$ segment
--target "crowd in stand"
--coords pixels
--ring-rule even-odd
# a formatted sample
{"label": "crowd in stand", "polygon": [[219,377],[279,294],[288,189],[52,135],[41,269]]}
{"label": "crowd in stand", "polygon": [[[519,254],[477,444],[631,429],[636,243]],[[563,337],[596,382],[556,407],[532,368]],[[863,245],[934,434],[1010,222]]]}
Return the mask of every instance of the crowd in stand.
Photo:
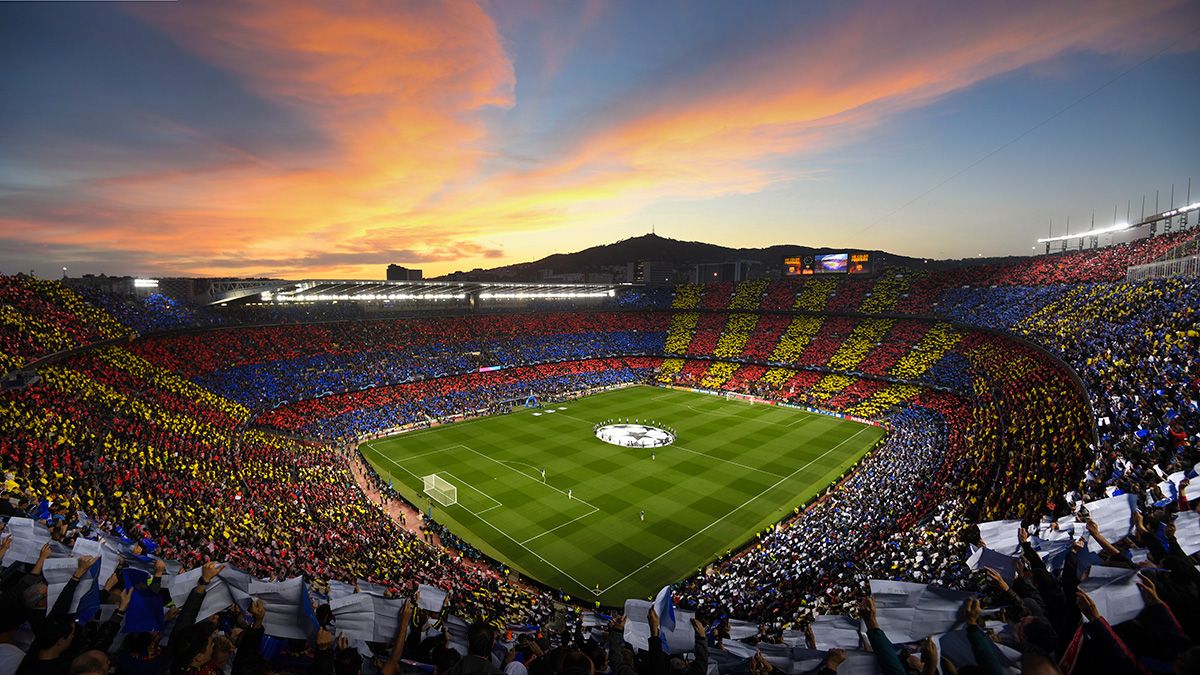
{"label": "crowd in stand", "polygon": [[[187,575],[174,561],[166,562],[152,541],[106,536],[88,517],[73,513],[68,502],[38,500],[34,490],[4,491],[3,514],[30,527],[0,541],[3,568],[0,572],[0,673],[258,673],[400,673],[402,657],[429,659],[434,643],[467,659],[481,655],[489,657],[502,636],[494,627],[510,625],[481,590],[455,590],[449,602],[418,609],[421,590],[415,586],[400,594],[360,579],[349,585],[306,574],[299,584],[265,582],[211,553]],[[346,598],[365,598],[368,614],[357,613],[354,628],[344,610]],[[460,614],[480,620],[462,632],[445,630]],[[15,548],[45,540],[37,554],[27,555]],[[486,633],[487,650],[480,646]]]}
{"label": "crowd in stand", "polygon": [[0,276],[0,371],[7,372],[54,353],[72,349],[89,344],[129,335],[129,331],[104,311],[90,304],[58,283],[22,275]]}
{"label": "crowd in stand", "polygon": [[1089,392],[1101,443],[1092,450],[1091,462],[1080,490],[1080,497],[1091,500],[1116,490],[1124,492],[1149,491],[1162,481],[1161,473],[1172,474],[1189,461],[1179,450],[1195,446],[1195,434],[1200,424],[1200,345],[1200,285],[1193,280],[1172,279],[1131,283],[1093,284],[1052,289],[1020,287],[980,289],[958,295],[963,301],[954,318],[967,322],[989,322],[1023,335],[1055,351],[1079,373]]}
{"label": "crowd in stand", "polygon": [[311,578],[364,579],[407,592],[417,581],[469,589],[472,604],[495,602],[497,616],[526,617],[531,599],[505,583],[498,570],[460,565],[457,557],[431,546],[394,524],[356,485],[344,454],[329,447],[302,443],[245,429],[248,410],[198,388],[195,384],[116,348],[107,348],[40,369],[40,381],[22,390],[0,393],[0,460],[9,472],[11,488],[49,500],[65,513],[86,512],[109,532],[122,531],[151,543],[163,555],[188,566],[209,558],[228,561],[248,573],[270,578],[302,574]]}
{"label": "crowd in stand", "polygon": [[511,367],[548,362],[660,353],[668,315],[656,313],[566,313],[438,318],[392,321],[342,322],[248,328],[184,335],[165,336],[139,341],[132,350],[150,361],[183,374],[215,392],[257,410],[321,396],[478,371],[482,367]]}
{"label": "crowd in stand", "polygon": [[141,335],[172,330],[222,326],[231,323],[224,314],[194,305],[160,293],[149,293],[143,296],[125,295],[103,291],[92,287],[78,288],[79,295],[89,302],[105,310],[123,324]]}
{"label": "crowd in stand", "polygon": [[645,381],[660,360],[653,357],[628,357],[547,363],[481,373],[452,376],[313,399],[265,413],[257,419],[264,426],[315,437],[342,442],[407,426],[426,425],[441,419],[503,412],[521,405],[532,395],[542,400],[553,400],[587,390]]}
{"label": "crowd in stand", "polygon": [[[1065,671],[1086,672],[1195,672],[1197,651],[1188,651],[1199,634],[1193,604],[1200,595],[1200,573],[1173,536],[1172,520],[1196,504],[1182,495],[1196,471],[1200,433],[1200,283],[1178,279],[1134,284],[1083,285],[1057,291],[1019,286],[956,292],[961,313],[988,311],[981,324],[1005,327],[1049,346],[1075,367],[1088,387],[1099,423],[1100,445],[1062,452],[1069,428],[1090,425],[1094,420],[1077,418],[1078,409],[1056,408],[1049,403],[1070,393],[1039,369],[997,358],[996,347],[978,343],[962,352],[972,367],[986,369],[993,391],[979,391],[971,433],[991,435],[992,443],[977,435],[949,473],[980,482],[955,486],[920,525],[900,527],[882,546],[853,551],[845,569],[821,565],[807,554],[813,550],[824,552],[848,535],[863,516],[871,523],[872,501],[854,502],[853,517],[821,526],[802,526],[803,519],[765,537],[745,555],[689,582],[696,603],[743,602],[742,610],[772,612],[773,589],[804,572],[824,573],[817,595],[782,594],[823,612],[831,605],[867,591],[866,579],[892,579],[968,588],[980,582],[964,565],[963,525],[986,514],[1010,516],[1029,523],[1070,513],[1074,505],[1112,495],[1135,494],[1139,509],[1131,537],[1105,549],[1095,568],[1136,569],[1131,553],[1151,575],[1141,582],[1146,609],[1132,622],[1123,621],[1113,629],[1080,586],[1076,573],[1086,567],[1075,546],[1063,571],[1047,570],[1031,547],[1025,551],[1026,568],[1011,585],[995,581],[987,587],[993,606],[1003,607],[1016,643],[1028,653],[1049,654]],[[888,513],[911,514],[902,500],[887,499],[892,486],[919,483],[921,474],[897,467],[870,488],[883,494]],[[1012,458],[1004,472],[987,468],[986,457],[968,450],[991,447]],[[835,518],[836,508],[824,511],[824,501],[804,515]],[[1034,476],[1048,487],[1012,484],[1022,476]],[[1021,625],[1038,627],[1038,634],[1021,638]],[[1079,459],[1092,460],[1080,482]],[[1042,414],[1020,418],[1012,414],[1023,410]],[[968,418],[965,409],[945,420]],[[1015,406],[1023,397],[1038,405]],[[978,497],[992,503],[963,504]],[[887,455],[887,443],[873,455]],[[865,475],[866,463],[851,477]],[[1037,494],[1021,496],[1033,487]]]}
{"label": "crowd in stand", "polygon": [[[891,521],[868,528],[856,521],[854,502],[830,503],[839,498],[870,500],[883,507],[903,494],[875,495],[871,481],[905,469],[883,457],[876,465],[869,458],[849,480],[858,483],[777,531],[766,534],[754,549],[725,566],[765,575],[756,586],[718,588],[728,576],[704,577],[678,590],[679,601],[688,602],[693,592],[700,593],[692,647],[666,651],[663,621],[653,609],[645,616],[645,651],[627,651],[625,624],[642,616],[616,616],[608,626],[584,631],[582,622],[555,632],[549,611],[541,613],[544,630],[518,625],[527,636],[513,641],[513,625],[495,620],[494,609],[472,592],[464,616],[492,618],[455,632],[451,607],[436,615],[398,605],[393,639],[348,638],[341,632],[345,593],[306,574],[313,589],[296,598],[303,612],[280,615],[282,600],[271,590],[265,599],[252,587],[222,604],[206,607],[207,595],[234,584],[221,563],[205,562],[187,582],[151,555],[158,549],[151,540],[117,540],[124,568],[101,583],[96,556],[69,553],[80,538],[99,534],[88,518],[73,514],[69,503],[39,500],[35,491],[10,485],[3,503],[8,515],[36,518],[48,541],[34,561],[5,564],[0,584],[0,671],[21,673],[196,672],[401,672],[403,657],[430,664],[437,673],[501,673],[540,672],[546,675],[593,672],[612,662],[614,672],[662,675],[675,671],[704,672],[709,664],[769,672],[779,666],[795,672],[879,672],[895,675],[975,668],[977,672],[1101,672],[1112,673],[1193,672],[1200,655],[1193,638],[1198,627],[1194,600],[1200,589],[1200,576],[1175,537],[1175,527],[1161,510],[1137,515],[1130,539],[1110,543],[1088,522],[1103,554],[1084,563],[1084,539],[1070,548],[1059,574],[1045,564],[1024,529],[1018,529],[1020,560],[1012,576],[989,568],[971,578],[961,562],[966,545],[949,534],[953,500],[940,505],[936,515],[919,528],[908,525],[887,538]],[[948,586],[979,584],[984,596],[951,596],[961,606],[952,618],[926,619],[951,632],[934,641],[912,623],[911,609],[878,604],[858,579],[868,574],[877,579],[906,578]],[[1139,568],[1128,559],[1127,543],[1146,546],[1151,563],[1135,579],[1141,598],[1133,611],[1113,607],[1111,596],[1075,573],[1089,563],[1091,576],[1132,575]],[[735,635],[725,614],[731,603],[744,603],[764,619],[757,631]],[[854,637],[825,632],[832,624],[814,615],[853,610],[862,624]],[[829,589],[820,597],[805,596],[803,577],[814,576]],[[966,652],[946,640],[953,631],[965,631]],[[361,581],[351,593],[388,593]],[[842,540],[868,540],[865,556]],[[796,553],[799,537],[807,540],[811,558]],[[889,521],[906,520],[903,509],[890,509]],[[7,554],[15,536],[0,542],[0,554]],[[783,663],[771,643],[784,642]],[[807,621],[784,620],[802,609]],[[915,472],[904,482],[910,486],[920,480]],[[917,442],[910,449],[920,452],[929,444]],[[920,432],[923,422],[902,427]],[[986,618],[984,608],[1002,613]],[[921,550],[914,559],[902,551]]]}
{"label": "crowd in stand", "polygon": [[[137,342],[133,351],[153,362],[188,376],[203,386],[258,411],[306,399],[476,371],[482,367],[510,367],[554,361],[637,354],[684,354],[739,362],[758,361],[794,368],[811,368],[874,375],[962,391],[969,383],[968,367],[955,347],[961,336],[947,324],[844,317],[762,315],[721,311],[713,313],[564,313],[286,325],[157,337]],[[748,282],[718,294],[707,291],[684,303],[716,302],[748,306],[771,294],[761,281],[751,289]],[[717,388],[736,372],[733,366],[721,365],[713,373],[694,373],[696,381]]]}
{"label": "crowd in stand", "polygon": [[[215,306],[201,307],[158,292],[134,295],[116,292],[85,283],[73,283],[72,287],[84,300],[104,310],[121,323],[141,335],[201,327],[287,325],[323,322],[355,322],[415,317],[445,313],[445,307],[432,310],[428,305],[401,301],[276,303],[272,302],[236,302]],[[589,299],[578,303],[556,299],[551,309],[558,311],[592,311],[669,309],[674,292],[670,286],[649,286],[645,287],[625,287],[612,299]],[[491,307],[492,312],[530,312],[544,308],[534,307]],[[447,307],[450,312],[465,313],[469,307],[465,302]]]}

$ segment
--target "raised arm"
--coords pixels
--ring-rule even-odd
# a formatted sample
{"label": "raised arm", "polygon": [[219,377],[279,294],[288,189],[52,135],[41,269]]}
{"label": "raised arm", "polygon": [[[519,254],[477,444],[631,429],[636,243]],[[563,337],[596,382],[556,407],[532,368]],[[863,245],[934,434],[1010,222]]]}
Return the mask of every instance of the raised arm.
{"label": "raised arm", "polygon": [[1106,663],[1112,666],[1112,672],[1133,673],[1146,673],[1133,653],[1100,614],[1094,602],[1083,590],[1077,590],[1076,595],[1077,603],[1081,613],[1087,620],[1084,626],[1084,632],[1102,652]]}
{"label": "raised arm", "polygon": [[31,574],[40,576],[42,574],[44,563],[50,556],[52,552],[52,548],[50,543],[44,544],[39,553],[39,557],[32,569]]}
{"label": "raised arm", "polygon": [[689,668],[690,675],[706,675],[709,655],[706,635],[707,629],[702,622],[693,617],[691,624],[695,633],[695,658],[692,662]]}
{"label": "raised arm", "polygon": [[875,655],[877,664],[884,675],[906,675],[906,671],[896,652],[895,648],[877,622],[875,602],[871,596],[865,596],[860,603],[860,615],[867,628],[867,638]]}
{"label": "raised arm", "polygon": [[642,675],[667,675],[667,660],[663,650],[661,635],[660,617],[652,604],[648,612],[647,617],[650,629],[648,664],[647,669]]}
{"label": "raised arm", "polygon": [[613,675],[636,675],[632,664],[626,659],[626,655],[623,645],[623,633],[626,621],[625,615],[614,616],[610,622],[608,631],[609,661]]}
{"label": "raised arm", "polygon": [[939,652],[937,644],[933,637],[927,637],[921,642],[922,675],[935,675],[938,673],[939,659]]}
{"label": "raised arm", "polygon": [[405,602],[399,616],[399,625],[389,658],[382,670],[383,675],[397,675],[400,671],[400,664],[408,634],[409,628],[412,622],[413,609],[416,603],[416,596]]}
{"label": "raised arm", "polygon": [[201,575],[195,586],[189,594],[171,631],[167,645],[167,649],[172,658],[179,656],[175,652],[179,647],[179,637],[195,623],[209,584],[217,577],[224,568],[224,565],[218,565],[214,562],[207,562],[202,566]]}
{"label": "raised arm", "polygon": [[319,675],[331,675],[335,672],[334,651],[334,637],[332,633],[322,626],[318,629],[315,641],[315,649],[313,671]]}
{"label": "raised arm", "polygon": [[232,675],[241,675],[245,673],[257,672],[261,658],[259,649],[264,632],[263,622],[265,617],[265,605],[261,599],[255,598],[251,604],[249,610],[252,620],[251,626],[242,632],[232,666]]}
{"label": "raised arm", "polygon": [[973,597],[966,600],[962,609],[962,614],[966,627],[967,638],[978,667],[988,675],[1004,675],[1004,671],[995,648],[982,629],[982,608],[978,599]]}
{"label": "raised arm", "polygon": [[1005,603],[1013,610],[1016,618],[1023,617],[1029,613],[1025,606],[1023,599],[1014,591],[1003,577],[997,570],[985,567],[984,571],[993,587],[997,589],[1004,598]]}
{"label": "raised arm", "polygon": [[162,577],[166,570],[166,564],[160,559],[155,561],[155,568],[152,576],[148,583],[149,590],[156,593],[161,590]]}
{"label": "raised arm", "polygon": [[77,568],[56,600],[47,617],[67,616],[71,613],[70,608],[77,586],[90,567],[94,564],[97,558],[93,556],[83,556],[77,559]]}
{"label": "raised arm", "polygon": [[1114,546],[1104,537],[1100,531],[1098,524],[1094,522],[1090,517],[1086,521],[1086,528],[1096,542],[1101,546],[1103,550],[1111,556],[1119,556],[1121,551]]}
{"label": "raised arm", "polygon": [[1187,636],[1182,626],[1170,608],[1162,601],[1157,592],[1157,588],[1149,577],[1144,574],[1139,574],[1138,586],[1146,605],[1138,619],[1151,631],[1166,636],[1168,642],[1178,645],[1186,645],[1192,642]]}
{"label": "raised arm", "polygon": [[126,588],[121,591],[118,597],[116,609],[109,619],[103,623],[99,629],[89,642],[87,649],[108,652],[123,623],[125,615],[132,597],[133,588]]}

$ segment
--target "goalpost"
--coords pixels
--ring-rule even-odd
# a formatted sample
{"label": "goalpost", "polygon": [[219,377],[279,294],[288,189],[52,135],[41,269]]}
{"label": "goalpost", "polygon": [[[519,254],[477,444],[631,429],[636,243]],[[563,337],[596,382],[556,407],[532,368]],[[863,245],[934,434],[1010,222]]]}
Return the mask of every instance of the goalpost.
{"label": "goalpost", "polygon": [[457,488],[453,485],[436,474],[423,476],[424,489],[424,493],[443,506],[449,506],[457,503]]}

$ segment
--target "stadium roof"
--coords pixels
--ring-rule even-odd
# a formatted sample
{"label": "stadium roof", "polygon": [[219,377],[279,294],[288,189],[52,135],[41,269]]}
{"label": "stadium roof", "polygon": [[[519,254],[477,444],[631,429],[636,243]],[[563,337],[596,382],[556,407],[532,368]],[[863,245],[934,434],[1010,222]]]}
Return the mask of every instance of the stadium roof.
{"label": "stadium roof", "polygon": [[612,297],[618,288],[636,285],[628,283],[584,283],[405,281],[360,280],[305,280],[301,281],[268,281],[237,284],[213,295],[212,305],[236,301],[257,300],[280,303],[302,302],[367,301],[446,301],[530,299],[567,299]]}

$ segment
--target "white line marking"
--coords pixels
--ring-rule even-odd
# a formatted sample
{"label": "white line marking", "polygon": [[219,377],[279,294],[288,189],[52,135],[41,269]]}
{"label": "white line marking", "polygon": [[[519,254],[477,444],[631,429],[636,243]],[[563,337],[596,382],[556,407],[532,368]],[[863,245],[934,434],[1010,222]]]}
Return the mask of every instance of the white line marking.
{"label": "white line marking", "polygon": [[555,531],[593,514],[600,510],[593,506],[593,510],[564,523],[551,529],[529,538],[520,543],[523,545],[526,544]]}
{"label": "white line marking", "polygon": [[[490,510],[499,506],[503,506],[503,503],[476,487],[462,479],[447,471],[438,472],[452,477],[457,481],[475,491],[498,506],[489,507]],[[420,480],[422,477],[408,469],[390,457],[379,452],[380,457],[412,476]],[[438,451],[434,451],[426,454],[433,454],[454,448],[461,447],[471,450],[465,446],[459,445],[453,445]],[[464,509],[470,511],[464,505]]]}
{"label": "white line marking", "polygon": [[440,453],[461,446],[457,445],[451,445],[451,446],[414,455],[407,455],[404,457],[405,461],[420,458]]}
{"label": "white line marking", "polygon": [[[584,514],[522,542],[516,540],[506,532],[482,517],[482,514],[503,506],[500,502],[467,483],[462,482],[497,504],[478,512],[472,511],[461,504],[456,505],[491,528],[584,589],[597,595],[602,595],[647,567],[670,553],[769,492],[837,449],[855,438],[869,427],[865,427],[790,474],[783,477],[774,484],[682,541],[597,593],[594,588],[589,587],[528,547],[525,544],[580,520],[599,511],[597,507],[583,499],[571,498],[591,508],[591,512]],[[495,459],[463,444],[458,444],[439,450],[432,451],[412,457],[421,457],[442,452],[457,447],[461,447],[488,460],[504,466],[510,470],[565,495],[565,492],[508,465],[508,461]],[[792,426],[802,421],[810,421],[814,414],[795,411],[800,416],[799,420],[788,423],[773,422],[752,418],[752,421],[759,421],[779,426]],[[366,445],[382,457],[415,478],[421,478],[381,452],[371,442]],[[712,459],[737,464],[733,462],[678,446],[685,451],[703,455]],[[563,416],[588,424],[593,424],[587,420],[563,413]],[[702,411],[693,409],[697,413],[727,417],[714,411]],[[738,464],[744,468],[763,472],[775,476],[779,475],[771,472]],[[416,432],[421,433],[435,430],[435,428],[429,428]],[[416,435],[410,432],[401,436]],[[487,418],[477,418],[469,421],[474,421]]]}
{"label": "white line marking", "polygon": [[[689,449],[678,444],[671,444],[661,449],[665,452],[669,452],[668,448],[674,447],[691,453],[709,458],[717,461],[735,465],[748,470],[764,473],[780,479],[780,474],[736,462],[712,455]],[[578,421],[591,424],[586,420],[568,415],[563,415]]]}
{"label": "white line marking", "polygon": [[[793,427],[798,423],[811,421],[819,415],[802,411],[792,410],[788,412],[791,412],[799,418],[787,423],[773,421],[761,418],[742,418],[742,421],[759,423],[785,427]],[[716,410],[710,411],[702,410],[694,408],[690,403],[685,406],[697,413],[724,418],[731,417],[740,417],[739,413],[722,413]],[[559,413],[565,417],[589,424],[593,424],[592,422],[564,413]],[[781,410],[781,408],[775,408],[775,410]]]}
{"label": "white line marking", "polygon": [[[542,482],[539,478],[535,478],[521,471],[519,471],[509,466],[502,461],[498,460],[465,445],[460,446],[488,460],[500,465],[517,474],[533,481],[548,488],[556,491],[567,497],[567,492],[553,486],[546,482]],[[571,496],[570,498],[594,509],[597,507],[580,498]]]}
{"label": "white line marking", "polygon": [[677,544],[620,579],[601,591],[601,595],[606,593],[618,585],[660,559],[664,557],[725,519],[761,497],[781,484],[856,437],[870,427],[863,426],[859,431],[823,453],[795,471],[746,501],[712,523]]}
{"label": "white line marking", "polygon": [[793,428],[798,425],[802,424],[806,424],[815,420],[820,415],[809,413],[807,414],[799,415],[797,419],[785,425],[790,428]]}
{"label": "white line marking", "polygon": [[404,471],[415,478],[420,479],[420,476],[418,476],[404,467],[389,456],[376,449],[372,444],[367,444],[380,458],[386,460],[398,468]]}
{"label": "white line marking", "polygon": [[441,430],[446,427],[457,427],[495,417],[497,415],[490,415],[453,422],[443,422],[423,428],[397,432],[375,440],[378,441],[389,441],[400,438],[410,438]]}
{"label": "white line marking", "polygon": [[705,453],[689,449],[678,444],[670,444],[661,449],[667,454],[670,448],[675,448],[721,462],[737,466],[741,468],[766,474],[778,478],[784,478],[781,475],[764,469],[751,466]]}
{"label": "white line marking", "polygon": [[540,468],[528,463],[518,461],[514,460],[496,460],[505,464],[516,464],[528,467],[532,469],[538,473],[538,478],[542,480],[540,481],[545,483],[544,478],[541,478],[541,472]]}
{"label": "white line marking", "polygon": [[[529,553],[554,569],[564,576],[572,581],[587,592],[595,592],[594,588],[589,587],[580,581],[534,551],[512,537],[506,532],[481,516],[481,514],[502,506],[499,501],[479,491],[500,506],[490,507],[479,512],[475,512],[461,504],[455,504],[475,517],[480,521],[522,548]],[[402,470],[419,479],[419,477],[390,458],[380,453],[380,455]],[[489,459],[492,459],[464,445],[461,445],[465,448]],[[590,515],[599,509],[589,504],[594,510],[590,513],[584,515]],[[526,475],[521,472],[515,472],[521,475]],[[586,504],[583,500],[575,500],[582,502]],[[468,484],[473,489],[479,490]],[[454,448],[459,446],[450,446]]]}
{"label": "white line marking", "polygon": [[[543,481],[538,477],[531,476],[508,465],[510,461],[506,460],[498,460],[493,458],[470,447],[460,443],[457,447],[461,447],[484,458],[501,465],[513,472],[530,479],[546,487],[556,491],[563,495],[567,495],[567,493]],[[571,496],[570,499],[580,503],[592,509],[591,511],[563,524],[535,536],[523,542],[516,542],[523,544],[533,540],[589,515],[591,515],[599,511],[598,507],[583,499]],[[467,485],[478,491],[478,489],[468,484]],[[493,501],[499,501],[489,496]],[[453,475],[448,472],[444,472],[448,475]],[[520,462],[513,463],[524,464]],[[533,466],[526,464],[526,466]]]}
{"label": "white line marking", "polygon": [[594,423],[584,419],[571,415],[564,413],[559,413],[564,417],[565,417],[588,424],[594,424]]}
{"label": "white line marking", "polygon": [[587,592],[595,592],[595,588],[590,588],[571,575],[564,571],[556,565],[527,547],[523,543],[516,540],[503,530],[468,509],[463,509],[475,516],[479,521],[487,525],[503,536],[519,546],[575,583]]}
{"label": "white line marking", "polygon": [[[567,493],[538,478],[531,476],[508,465],[508,461],[495,459],[464,444],[457,444],[443,449],[423,454],[433,454],[454,448],[462,448],[500,465],[519,475],[526,477],[548,488],[556,491],[565,496]],[[525,541],[530,541],[562,527],[588,515],[591,515],[599,511],[598,507],[583,499],[572,496],[568,498],[580,503],[592,509],[591,511],[541,534],[537,535],[531,539]],[[478,488],[447,471],[442,471],[447,475],[452,476],[461,483],[474,490],[496,504],[503,506],[501,502]],[[415,478],[422,478],[400,464],[390,457],[376,451],[380,456]],[[463,506],[463,508],[474,515],[478,516],[478,514]],[[524,464],[533,468],[531,465],[520,462],[512,461],[515,463]],[[493,506],[486,510],[491,510],[498,507]],[[374,446],[367,445],[375,450]]]}
{"label": "white line marking", "polygon": [[453,477],[457,481],[482,495],[495,504],[495,506],[489,508],[488,510],[502,506],[503,506],[503,503],[476,487],[449,472],[442,471],[438,473],[444,473],[449,476]]}

